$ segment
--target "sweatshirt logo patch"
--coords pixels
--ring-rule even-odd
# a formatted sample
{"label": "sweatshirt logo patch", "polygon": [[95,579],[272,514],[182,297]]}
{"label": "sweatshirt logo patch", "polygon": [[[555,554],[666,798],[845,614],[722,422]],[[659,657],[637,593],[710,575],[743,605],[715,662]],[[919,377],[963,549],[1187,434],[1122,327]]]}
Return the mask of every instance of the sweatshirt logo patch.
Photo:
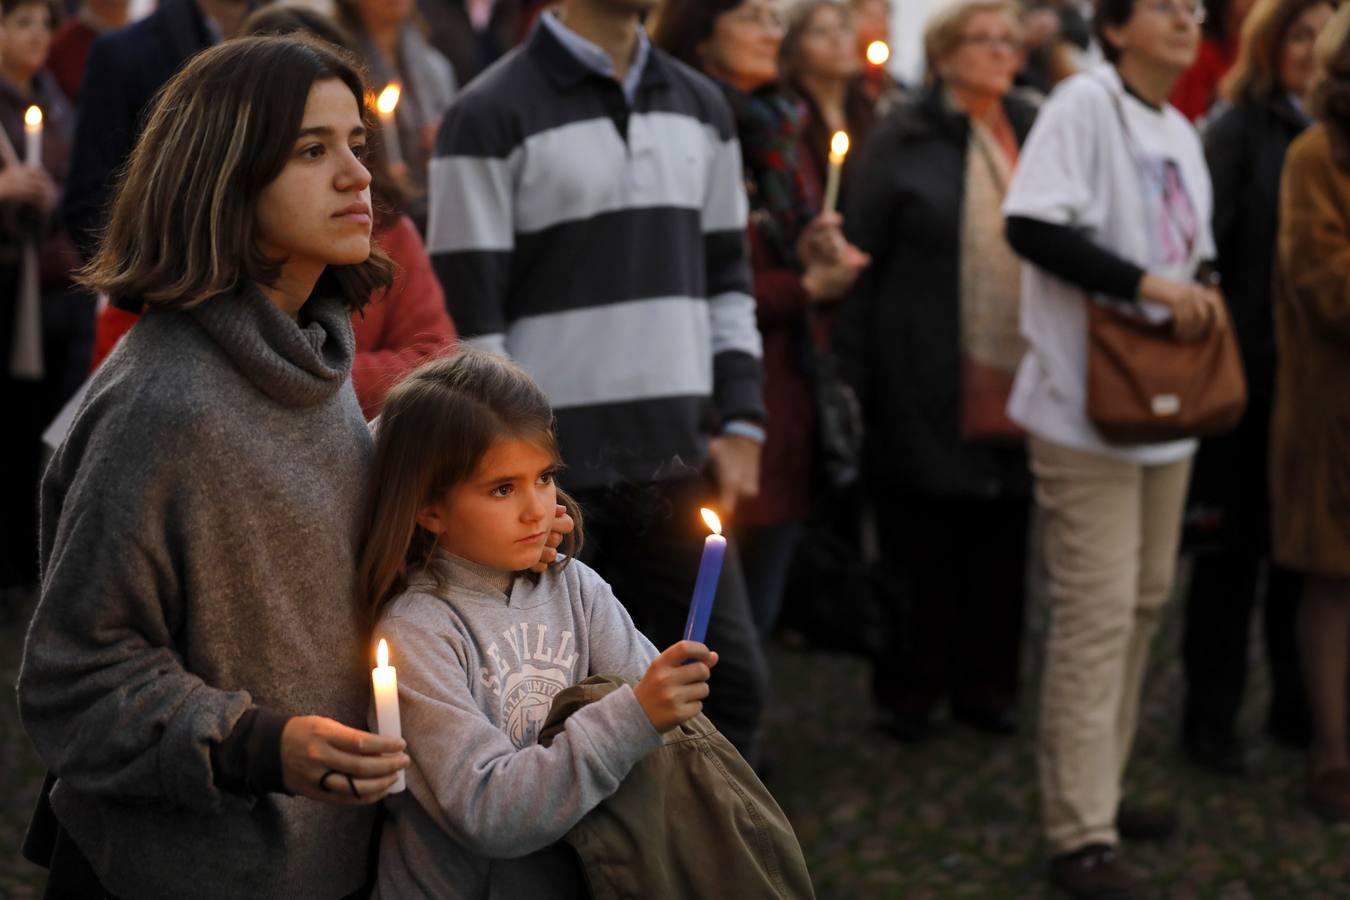
{"label": "sweatshirt logo patch", "polygon": [[534,744],[551,707],[553,699],[569,685],[568,674],[560,669],[542,669],[526,664],[521,672],[509,674],[505,680],[505,689],[502,710],[502,719],[507,734],[518,749]]}
{"label": "sweatshirt logo patch", "polygon": [[551,636],[548,624],[522,622],[501,632],[499,641],[495,641],[486,648],[488,663],[481,671],[479,677],[483,684],[500,702],[500,723],[516,747],[521,748],[535,743],[540,729],[557,694],[575,682],[574,670],[579,659],[572,632],[566,628]]}

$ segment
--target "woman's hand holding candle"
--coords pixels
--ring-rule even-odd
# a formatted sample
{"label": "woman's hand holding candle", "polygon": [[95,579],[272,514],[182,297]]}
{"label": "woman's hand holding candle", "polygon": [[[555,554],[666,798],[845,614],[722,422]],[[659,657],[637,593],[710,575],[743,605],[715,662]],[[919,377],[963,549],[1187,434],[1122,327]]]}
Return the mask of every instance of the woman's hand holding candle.
{"label": "woman's hand holding candle", "polygon": [[702,702],[710,693],[708,682],[712,669],[717,664],[718,655],[701,642],[682,640],[670,646],[654,660],[634,690],[636,697],[657,732],[664,733],[691,719],[702,711]]}
{"label": "woman's hand holding candle", "polygon": [[283,784],[290,793],[334,805],[347,806],[369,805],[381,800],[400,779],[410,759],[404,752],[406,745],[401,738],[373,734],[349,727],[329,718],[314,716],[298,716],[288,720],[282,731],[281,752]]}

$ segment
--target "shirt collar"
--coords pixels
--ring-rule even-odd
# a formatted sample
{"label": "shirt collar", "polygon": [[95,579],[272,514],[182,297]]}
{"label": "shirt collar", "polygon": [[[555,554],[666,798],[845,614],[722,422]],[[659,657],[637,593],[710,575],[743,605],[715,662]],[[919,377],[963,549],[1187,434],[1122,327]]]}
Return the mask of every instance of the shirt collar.
{"label": "shirt collar", "polygon": [[[615,78],[613,61],[605,51],[563,24],[555,12],[547,11],[540,16],[540,30],[553,37],[574,61],[581,64],[585,71],[609,79]],[[651,59],[651,43],[644,29],[639,27],[633,61],[620,85],[626,100],[630,106],[634,103],[639,86],[643,83],[646,70]],[[563,79],[574,82],[581,79],[574,77]]]}

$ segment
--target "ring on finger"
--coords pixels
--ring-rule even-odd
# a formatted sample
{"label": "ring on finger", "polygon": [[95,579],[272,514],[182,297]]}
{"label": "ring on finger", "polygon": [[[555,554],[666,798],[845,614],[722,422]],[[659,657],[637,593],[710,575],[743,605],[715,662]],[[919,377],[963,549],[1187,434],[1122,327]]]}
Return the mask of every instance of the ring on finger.
{"label": "ring on finger", "polygon": [[330,790],[326,786],[326,781],[329,777],[343,774],[334,769],[328,769],[322,774],[318,780],[318,785],[320,790],[326,791]]}

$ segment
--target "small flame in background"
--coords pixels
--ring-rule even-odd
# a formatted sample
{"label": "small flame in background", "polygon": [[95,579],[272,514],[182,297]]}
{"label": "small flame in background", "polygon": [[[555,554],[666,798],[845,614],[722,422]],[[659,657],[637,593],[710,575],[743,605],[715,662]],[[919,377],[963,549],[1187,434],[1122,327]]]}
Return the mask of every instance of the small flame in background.
{"label": "small flame in background", "polygon": [[701,508],[701,514],[708,527],[716,534],[722,535],[722,528],[719,517],[711,510],[707,508]]}
{"label": "small flame in background", "polygon": [[878,67],[882,66],[889,60],[890,54],[890,47],[883,41],[878,40],[869,44],[866,50],[866,57],[868,62],[872,65]]}
{"label": "small flame in background", "polygon": [[43,118],[43,114],[39,107],[34,105],[27,108],[24,117],[25,124],[31,127],[36,127],[42,124]]}
{"label": "small flame in background", "polygon": [[382,638],[379,642],[377,650],[377,665],[382,668],[388,666],[389,651],[386,640]]}
{"label": "small flame in background", "polygon": [[394,112],[400,99],[401,93],[401,89],[398,83],[394,82],[385,87],[383,91],[379,94],[376,104],[377,111],[382,115],[388,115]]}
{"label": "small flame in background", "polygon": [[832,137],[830,146],[832,156],[840,158],[844,157],[849,151],[850,143],[848,135],[842,131],[837,131]]}

